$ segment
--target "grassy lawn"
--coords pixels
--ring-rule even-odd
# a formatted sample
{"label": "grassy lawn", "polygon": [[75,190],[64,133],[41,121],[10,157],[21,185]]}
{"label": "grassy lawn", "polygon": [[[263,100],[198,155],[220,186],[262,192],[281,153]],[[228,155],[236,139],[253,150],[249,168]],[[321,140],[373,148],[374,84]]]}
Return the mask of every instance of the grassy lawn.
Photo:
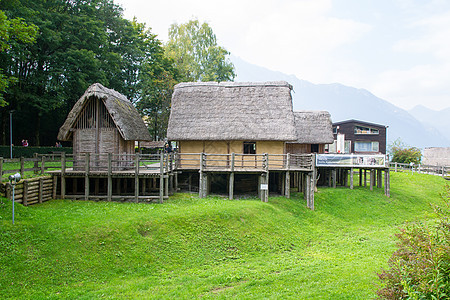
{"label": "grassy lawn", "polygon": [[163,204],[136,204],[56,200],[28,207],[16,205],[16,225],[11,225],[11,203],[0,199],[0,299],[74,298],[81,299],[103,298],[126,299],[134,298],[167,299],[215,298],[260,299],[369,299],[375,297],[377,274],[384,266],[395,248],[394,234],[405,222],[430,220],[434,217],[430,203],[439,203],[445,180],[438,176],[401,173],[391,173],[391,198],[385,198],[382,189],[356,188],[352,190],[341,188],[320,188],[315,199],[315,211],[308,210],[300,194],[294,194],[292,198],[270,197],[268,204],[255,199],[231,201],[220,197],[201,199],[189,194],[177,194]]}

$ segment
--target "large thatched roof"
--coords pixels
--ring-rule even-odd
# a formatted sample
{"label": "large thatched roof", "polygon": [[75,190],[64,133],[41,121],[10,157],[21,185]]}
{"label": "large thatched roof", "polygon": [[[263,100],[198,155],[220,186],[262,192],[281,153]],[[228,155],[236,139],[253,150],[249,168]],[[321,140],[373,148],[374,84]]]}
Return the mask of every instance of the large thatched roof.
{"label": "large thatched roof", "polygon": [[151,137],[140,115],[130,101],[123,95],[98,83],[95,83],[89,87],[76,103],[68,115],[66,120],[62,127],[59,129],[58,139],[64,141],[71,140],[72,137],[71,130],[74,126],[87,101],[93,96],[102,100],[108,112],[111,116],[123,139],[131,141],[150,141]]}
{"label": "large thatched roof", "polygon": [[181,83],[175,86],[172,98],[172,105],[167,134],[168,140],[259,140],[292,141],[296,139],[291,93],[292,86],[285,82],[246,83],[224,82],[220,83],[212,82]]}
{"label": "large thatched roof", "polygon": [[305,144],[331,144],[334,140],[333,135],[331,118],[330,114],[326,111],[295,111],[294,113],[296,130],[297,130],[297,139],[296,143]]}

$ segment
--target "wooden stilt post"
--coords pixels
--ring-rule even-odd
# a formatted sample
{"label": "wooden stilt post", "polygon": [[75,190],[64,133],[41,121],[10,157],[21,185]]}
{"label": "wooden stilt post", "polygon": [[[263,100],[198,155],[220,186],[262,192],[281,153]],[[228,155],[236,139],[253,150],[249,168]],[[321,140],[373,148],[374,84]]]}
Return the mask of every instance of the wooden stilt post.
{"label": "wooden stilt post", "polygon": [[388,197],[390,197],[390,170],[391,169],[388,168],[384,169],[385,173],[385,195]]}
{"label": "wooden stilt post", "polygon": [[354,189],[354,170],[352,167],[350,170],[350,189]]}
{"label": "wooden stilt post", "polygon": [[57,176],[53,175],[52,177],[53,181],[52,192],[52,199],[56,199],[57,189]]}
{"label": "wooden stilt post", "polygon": [[260,184],[261,190],[261,200],[264,202],[268,202],[269,192],[269,169],[268,154],[264,152],[263,157],[263,165],[264,173],[262,173],[261,178],[261,186]]}
{"label": "wooden stilt post", "polygon": [[309,207],[310,202],[311,184],[311,177],[310,173],[307,173],[305,176],[305,186],[304,199],[305,197],[307,204],[308,209]]}
{"label": "wooden stilt post", "polygon": [[377,188],[381,188],[382,186],[382,171],[381,169],[377,169]]}
{"label": "wooden stilt post", "polygon": [[41,164],[40,173],[41,175],[45,173],[45,158],[46,158],[43,154],[41,157]]}
{"label": "wooden stilt post", "polygon": [[24,178],[24,173],[25,171],[24,164],[25,160],[24,162],[24,157],[20,157],[20,172],[21,178]]}
{"label": "wooden stilt post", "polygon": [[311,208],[309,209],[314,210],[314,200],[315,182],[315,171],[313,171],[311,175],[311,181],[310,186],[309,197],[308,208]]}
{"label": "wooden stilt post", "polygon": [[362,179],[363,177],[362,170],[360,167],[359,172],[359,186],[362,186]]}
{"label": "wooden stilt post", "polygon": [[108,172],[107,177],[107,201],[112,201],[112,191],[113,187],[112,182],[112,153],[108,153]]}
{"label": "wooden stilt post", "polygon": [[162,151],[160,154],[160,168],[159,193],[159,203],[163,203],[164,199],[164,154]]}
{"label": "wooden stilt post", "polygon": [[337,175],[336,168],[333,168],[332,171],[332,187],[335,188],[336,188],[337,178],[336,179]]}
{"label": "wooden stilt post", "polygon": [[204,186],[204,174],[203,170],[204,164],[204,153],[202,153],[200,154],[200,158],[199,183],[199,198],[203,198],[205,197]]}
{"label": "wooden stilt post", "polygon": [[290,197],[290,170],[290,153],[287,153],[286,156],[286,166],[287,170],[285,176],[285,197],[289,199]]}
{"label": "wooden stilt post", "polygon": [[364,186],[367,186],[367,182],[366,177],[367,171],[368,170],[364,169]]}
{"label": "wooden stilt post", "polygon": [[370,169],[370,190],[373,191],[374,182],[375,178],[374,173],[374,169]]}
{"label": "wooden stilt post", "polygon": [[27,206],[28,204],[28,187],[29,183],[28,181],[24,181],[23,184],[23,198],[22,202],[24,206]]}
{"label": "wooden stilt post", "polygon": [[332,170],[330,169],[326,170],[328,171],[328,187],[332,187],[333,183],[332,185],[333,181],[333,177]]}
{"label": "wooden stilt post", "polygon": [[66,191],[66,180],[65,176],[66,170],[66,159],[65,152],[62,152],[61,155],[61,199],[65,199]]}
{"label": "wooden stilt post", "polygon": [[88,200],[89,198],[89,193],[90,189],[89,182],[90,162],[90,153],[85,153],[85,187],[84,200]]}
{"label": "wooden stilt post", "polygon": [[43,202],[43,191],[44,183],[43,178],[40,178],[39,181],[39,187],[38,202],[41,203]]}
{"label": "wooden stilt post", "polygon": [[234,196],[234,170],[235,158],[235,154],[234,151],[231,155],[230,168],[231,172],[229,176],[229,199],[232,200]]}
{"label": "wooden stilt post", "polygon": [[297,172],[298,187],[298,191],[299,193],[302,192],[302,174],[301,172]]}
{"label": "wooden stilt post", "polygon": [[139,202],[139,170],[140,160],[139,153],[135,153],[135,179],[134,196],[134,200],[136,203]]}

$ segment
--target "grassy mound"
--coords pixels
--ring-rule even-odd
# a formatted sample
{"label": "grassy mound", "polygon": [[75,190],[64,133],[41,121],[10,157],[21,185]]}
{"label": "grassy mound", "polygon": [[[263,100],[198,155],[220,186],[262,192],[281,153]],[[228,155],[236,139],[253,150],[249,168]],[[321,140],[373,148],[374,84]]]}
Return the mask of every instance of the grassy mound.
{"label": "grassy mound", "polygon": [[382,189],[354,188],[356,190],[323,188],[317,193],[315,201],[316,211],[308,210],[300,194],[294,194],[292,198],[272,197],[267,204],[256,199],[232,201],[217,197],[201,199],[189,194],[177,194],[164,204],[137,204],[56,200],[29,207],[16,205],[16,225],[11,224],[11,202],[4,199],[0,201],[0,294],[2,299],[9,298],[149,298],[162,299],[185,298],[285,298],[308,299],[367,299],[375,296],[377,273],[386,263],[395,247],[393,235],[401,225],[408,221],[427,220],[434,217],[430,203],[438,203],[445,181],[437,176],[400,173],[391,173],[391,198],[385,198]]}

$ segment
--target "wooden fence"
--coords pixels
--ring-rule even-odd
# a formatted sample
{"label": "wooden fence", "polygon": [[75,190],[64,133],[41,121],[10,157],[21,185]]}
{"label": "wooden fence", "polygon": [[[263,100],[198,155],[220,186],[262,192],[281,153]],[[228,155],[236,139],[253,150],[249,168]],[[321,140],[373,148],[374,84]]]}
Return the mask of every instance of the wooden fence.
{"label": "wooden fence", "polygon": [[415,172],[423,174],[426,174],[439,175],[443,177],[449,177],[450,175],[450,166],[435,166],[431,165],[415,164],[407,164],[394,162],[390,162],[389,167],[390,165],[390,169],[394,171],[394,172],[409,171],[413,173]]}
{"label": "wooden fence", "polygon": [[[54,189],[55,185],[54,180],[51,176],[44,176],[46,177],[31,178],[20,181],[15,187],[15,202],[20,203],[26,206],[29,205],[39,203],[53,199],[56,192]],[[5,197],[12,200],[12,186],[9,182],[0,184],[0,193]]]}

